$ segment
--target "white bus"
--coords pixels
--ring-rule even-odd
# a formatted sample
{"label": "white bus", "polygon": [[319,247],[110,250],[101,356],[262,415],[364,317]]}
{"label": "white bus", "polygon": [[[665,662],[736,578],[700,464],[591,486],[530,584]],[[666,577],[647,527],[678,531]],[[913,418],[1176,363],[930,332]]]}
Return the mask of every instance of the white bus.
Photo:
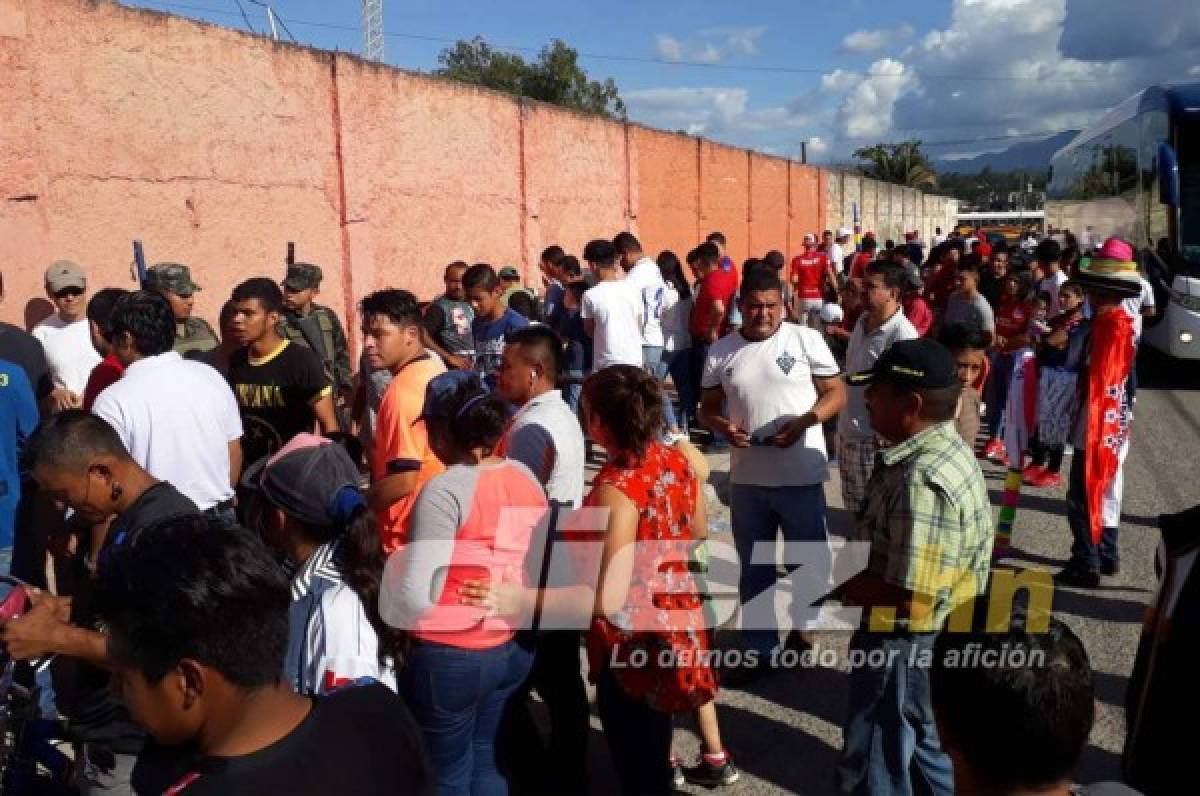
{"label": "white bus", "polygon": [[1200,359],[1200,83],[1154,85],[1126,100],[1056,153],[1051,162],[1045,211],[1047,228],[1071,231],[1083,246],[1094,245],[1115,234],[1134,244],[1146,276],[1154,286],[1159,315],[1147,321],[1142,343],[1177,358]]}

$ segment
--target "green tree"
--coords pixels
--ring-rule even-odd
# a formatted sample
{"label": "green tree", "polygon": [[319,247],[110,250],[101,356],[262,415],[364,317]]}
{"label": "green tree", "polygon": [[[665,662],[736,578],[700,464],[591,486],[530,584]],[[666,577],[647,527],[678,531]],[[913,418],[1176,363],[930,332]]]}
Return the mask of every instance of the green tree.
{"label": "green tree", "polygon": [[903,185],[909,187],[926,189],[937,187],[937,176],[931,163],[920,150],[921,140],[912,140],[893,144],[877,144],[873,146],[860,148],[853,153],[853,158],[865,162],[860,168],[866,176],[886,182]]}
{"label": "green tree", "polygon": [[626,109],[614,81],[610,78],[603,81],[591,80],[579,64],[577,51],[558,38],[542,49],[534,61],[528,62],[521,56],[496,49],[479,36],[469,41],[459,40],[454,46],[443,50],[438,59],[441,66],[435,73],[450,78],[590,113],[621,119],[625,119]]}

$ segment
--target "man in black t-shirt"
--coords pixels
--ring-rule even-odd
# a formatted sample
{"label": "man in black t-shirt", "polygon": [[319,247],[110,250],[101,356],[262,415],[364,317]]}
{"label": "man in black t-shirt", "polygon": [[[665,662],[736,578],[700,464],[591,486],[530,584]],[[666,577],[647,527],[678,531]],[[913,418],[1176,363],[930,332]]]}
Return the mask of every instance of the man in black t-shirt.
{"label": "man in black t-shirt", "polygon": [[278,284],[267,278],[253,278],[238,285],[231,294],[234,306],[231,328],[243,348],[231,356],[228,377],[241,411],[244,429],[243,444],[245,465],[275,452],[299,432],[312,432],[318,423],[322,433],[332,433],[338,430],[331,385],[320,357],[309,348],[291,343],[279,335],[278,328],[283,306],[283,294]]}
{"label": "man in black t-shirt", "polygon": [[[205,517],[180,517],[160,523],[132,544],[115,548],[112,563],[99,572],[95,603],[109,630],[115,677],[132,714],[163,747],[177,775],[167,792],[183,796],[210,794],[422,794],[431,792],[431,775],[417,725],[400,698],[379,683],[351,685],[320,698],[297,696],[282,676],[288,634],[289,584],[276,560],[258,536],[239,530],[226,532]],[[138,792],[163,792],[161,783],[144,783],[137,777]]]}
{"label": "man in black t-shirt", "polygon": [[[99,630],[87,582],[82,584],[71,600],[43,593],[31,594],[33,608],[22,617],[6,624],[0,634],[11,656],[22,660],[56,654],[77,665],[72,690],[58,692],[58,704],[68,718],[71,737],[76,744],[77,758],[89,761],[78,769],[82,793],[101,786],[107,794],[132,794],[130,780],[134,764],[143,747],[144,734],[109,688],[107,636]],[[49,497],[70,507],[90,525],[100,525],[110,517],[114,518],[93,565],[103,571],[114,548],[129,544],[145,529],[163,518],[198,513],[196,506],[167,482],[157,481],[129,456],[115,430],[102,419],[84,410],[66,410],[48,417],[28,441],[26,455],[35,480]]]}

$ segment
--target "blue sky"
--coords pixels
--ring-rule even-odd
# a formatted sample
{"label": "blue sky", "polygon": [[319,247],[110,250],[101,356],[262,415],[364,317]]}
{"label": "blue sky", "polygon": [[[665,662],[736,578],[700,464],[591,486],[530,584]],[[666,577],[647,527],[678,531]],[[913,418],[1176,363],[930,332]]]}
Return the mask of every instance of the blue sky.
{"label": "blue sky", "polygon": [[[920,137],[935,156],[956,156],[1003,149],[1021,140],[1087,124],[1111,106],[1151,82],[1200,78],[1200,3],[1195,0],[891,0],[745,0],[741,3],[704,0],[575,2],[524,0],[501,3],[461,0],[385,0],[386,61],[400,67],[429,71],[437,67],[437,53],[455,39],[481,35],[494,45],[524,48],[528,57],[555,36],[581,51],[584,66],[594,78],[613,77],[628,105],[631,120],[797,158],[800,140],[808,141],[810,161],[842,161],[858,145]],[[362,49],[359,0],[273,0],[273,5],[300,43],[358,53]],[[144,1],[128,3],[244,28],[237,0]],[[240,0],[257,31],[267,30],[265,10],[249,0]]]}

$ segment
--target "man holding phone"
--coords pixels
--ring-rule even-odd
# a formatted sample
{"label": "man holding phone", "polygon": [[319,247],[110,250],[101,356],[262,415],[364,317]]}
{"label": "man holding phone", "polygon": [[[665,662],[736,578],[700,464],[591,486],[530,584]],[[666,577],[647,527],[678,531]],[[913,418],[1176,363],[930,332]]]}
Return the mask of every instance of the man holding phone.
{"label": "man holding phone", "polygon": [[823,484],[828,478],[828,463],[821,424],[836,415],[846,401],[846,388],[833,355],[819,332],[784,321],[782,286],[776,271],[759,269],[745,274],[739,302],[744,324],[712,345],[703,368],[701,422],[729,439],[733,448],[730,462],[732,529],[741,565],[739,585],[744,646],[757,652],[758,670],[747,661],[747,669],[761,673],[779,639],[771,599],[753,600],[775,584],[775,554],[769,555],[770,564],[750,564],[756,542],[769,542],[773,550],[780,529],[785,541],[814,542],[811,560],[802,561],[807,571],[827,579],[830,565]]}

